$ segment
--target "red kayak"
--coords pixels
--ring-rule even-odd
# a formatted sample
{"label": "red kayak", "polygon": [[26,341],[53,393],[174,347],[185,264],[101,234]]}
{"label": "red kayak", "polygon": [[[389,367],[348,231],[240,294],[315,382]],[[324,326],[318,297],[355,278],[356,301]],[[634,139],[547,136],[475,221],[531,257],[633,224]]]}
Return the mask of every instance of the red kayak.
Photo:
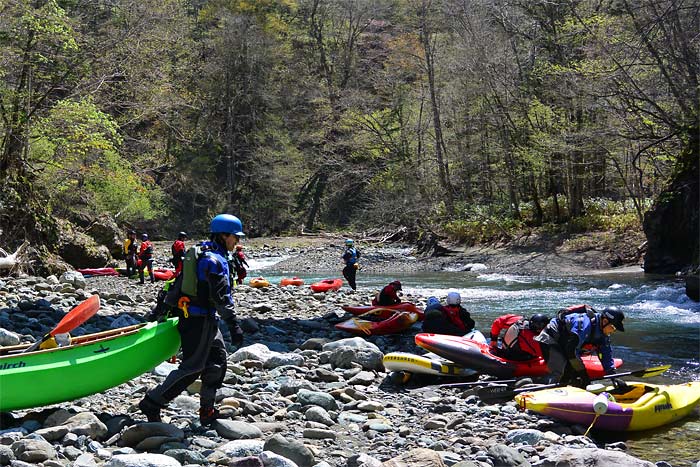
{"label": "red kayak", "polygon": [[325,279],[315,283],[311,284],[310,287],[314,292],[321,292],[336,291],[340,289],[343,284],[343,280],[339,278],[334,279]]}
{"label": "red kayak", "polygon": [[[474,369],[482,373],[504,378],[527,376],[543,376],[549,373],[545,360],[541,357],[525,361],[515,361],[502,358],[491,353],[488,344],[478,342],[459,336],[424,333],[415,335],[415,344],[427,350],[462,366]],[[582,360],[591,379],[601,378],[605,374],[601,363],[596,355],[584,355]],[[623,364],[622,359],[615,359],[616,368]]]}
{"label": "red kayak", "polygon": [[153,273],[155,278],[156,279],[166,281],[171,279],[176,276],[174,270],[162,268],[154,269]]}
{"label": "red kayak", "polygon": [[384,308],[377,308],[361,316],[355,317],[341,323],[334,325],[337,329],[363,336],[366,335],[382,335],[399,333],[409,328],[418,321],[419,314],[415,312],[396,310],[391,310]]}
{"label": "red kayak", "polygon": [[90,268],[77,269],[75,270],[86,276],[116,276],[120,273],[114,268],[108,267],[106,268]]}
{"label": "red kayak", "polygon": [[419,320],[423,320],[423,311],[419,309],[415,304],[408,302],[402,302],[397,304],[384,306],[379,305],[359,306],[350,306],[346,305],[342,306],[343,310],[350,313],[354,315],[360,315],[379,308],[393,310],[399,310],[403,311],[416,312],[420,314]]}

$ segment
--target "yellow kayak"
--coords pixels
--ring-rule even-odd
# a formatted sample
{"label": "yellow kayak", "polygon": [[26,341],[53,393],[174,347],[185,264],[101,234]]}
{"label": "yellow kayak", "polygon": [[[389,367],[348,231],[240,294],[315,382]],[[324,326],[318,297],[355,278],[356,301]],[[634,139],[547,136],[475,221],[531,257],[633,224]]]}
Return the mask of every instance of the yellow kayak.
{"label": "yellow kayak", "polygon": [[700,401],[700,381],[675,385],[659,385],[636,382],[632,383],[628,382],[626,387],[618,388],[611,386],[604,387],[602,391],[590,392],[584,389],[569,386],[518,394],[514,398],[521,408],[571,423],[588,426],[592,424],[594,429],[616,431],[638,431],[651,429],[671,423],[690,414]]}

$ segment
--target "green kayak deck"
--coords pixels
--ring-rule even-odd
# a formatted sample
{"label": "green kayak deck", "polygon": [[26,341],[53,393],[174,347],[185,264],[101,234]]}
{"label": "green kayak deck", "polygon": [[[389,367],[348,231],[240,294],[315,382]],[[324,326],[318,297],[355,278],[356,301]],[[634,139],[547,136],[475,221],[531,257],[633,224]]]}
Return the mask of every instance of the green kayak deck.
{"label": "green kayak deck", "polygon": [[23,353],[30,345],[23,345],[0,348],[0,411],[5,411],[36,407],[72,400],[100,392],[123,383],[150,370],[163,361],[176,354],[181,343],[177,329],[177,319],[170,319],[160,323],[155,322],[131,326],[73,338],[69,346]]}

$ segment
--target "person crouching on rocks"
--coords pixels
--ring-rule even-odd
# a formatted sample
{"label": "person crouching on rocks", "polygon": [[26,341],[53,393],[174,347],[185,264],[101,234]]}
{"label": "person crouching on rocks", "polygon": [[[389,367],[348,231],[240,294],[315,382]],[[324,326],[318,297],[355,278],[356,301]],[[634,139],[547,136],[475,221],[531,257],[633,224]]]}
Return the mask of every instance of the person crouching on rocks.
{"label": "person crouching on rocks", "polygon": [[401,299],[397,294],[402,290],[402,286],[400,281],[397,280],[390,283],[386,286],[374,297],[372,301],[372,305],[379,306],[388,306],[397,304],[401,303]]}
{"label": "person crouching on rocks", "polygon": [[455,335],[463,335],[473,331],[476,322],[471,318],[470,314],[465,308],[461,306],[461,295],[457,292],[448,292],[447,304],[439,307],[430,307],[426,310],[422,328],[423,332],[429,333]]}
{"label": "person crouching on rocks", "polygon": [[[503,358],[516,361],[525,361],[543,356],[540,345],[534,338],[550,323],[550,318],[543,314],[537,312],[528,319],[520,315],[508,314],[499,317],[493,322],[490,335],[491,341],[489,346],[492,353]],[[500,338],[501,344],[497,343]]]}
{"label": "person crouching on rocks", "polygon": [[[243,344],[243,332],[235,316],[234,302],[231,295],[232,287],[229,271],[228,252],[233,251],[240,238],[244,236],[241,221],[235,216],[228,214],[220,214],[213,218],[210,224],[211,241],[201,243],[202,253],[196,264],[196,281],[197,297],[190,297],[190,302],[178,323],[183,358],[178,368],[171,372],[163,383],[148,391],[139,404],[140,409],[150,422],[159,422],[161,409],[199,378],[201,382],[199,419],[202,426],[207,426],[222,416],[215,407],[216,392],[223,384],[227,366],[227,354],[224,339],[218,325],[220,315],[230,332],[232,344],[237,347]],[[184,272],[182,281],[187,281]]]}

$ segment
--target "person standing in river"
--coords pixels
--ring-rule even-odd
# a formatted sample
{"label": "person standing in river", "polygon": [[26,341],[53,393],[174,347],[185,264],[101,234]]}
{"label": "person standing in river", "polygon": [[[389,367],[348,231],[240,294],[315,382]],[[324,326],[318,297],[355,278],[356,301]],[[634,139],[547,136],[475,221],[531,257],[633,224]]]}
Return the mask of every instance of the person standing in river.
{"label": "person standing in river", "polygon": [[201,382],[199,419],[202,426],[207,426],[222,416],[215,407],[216,392],[223,384],[227,367],[227,354],[224,339],[219,329],[220,315],[231,335],[231,343],[239,348],[243,341],[243,332],[236,318],[233,299],[231,294],[232,288],[228,257],[244,234],[242,224],[238,217],[228,214],[218,214],[210,223],[210,241],[200,244],[202,253],[196,264],[196,277],[190,277],[186,268],[180,281],[196,281],[197,297],[188,297],[190,301],[177,325],[181,340],[182,360],[178,368],[170,373],[163,383],[148,391],[139,404],[140,409],[150,422],[161,422],[160,410],[199,378]]}
{"label": "person standing in river", "polygon": [[342,273],[352,290],[356,290],[356,274],[359,267],[358,261],[361,255],[360,251],[354,246],[354,241],[351,239],[345,239],[345,249],[342,258],[345,263]]}

